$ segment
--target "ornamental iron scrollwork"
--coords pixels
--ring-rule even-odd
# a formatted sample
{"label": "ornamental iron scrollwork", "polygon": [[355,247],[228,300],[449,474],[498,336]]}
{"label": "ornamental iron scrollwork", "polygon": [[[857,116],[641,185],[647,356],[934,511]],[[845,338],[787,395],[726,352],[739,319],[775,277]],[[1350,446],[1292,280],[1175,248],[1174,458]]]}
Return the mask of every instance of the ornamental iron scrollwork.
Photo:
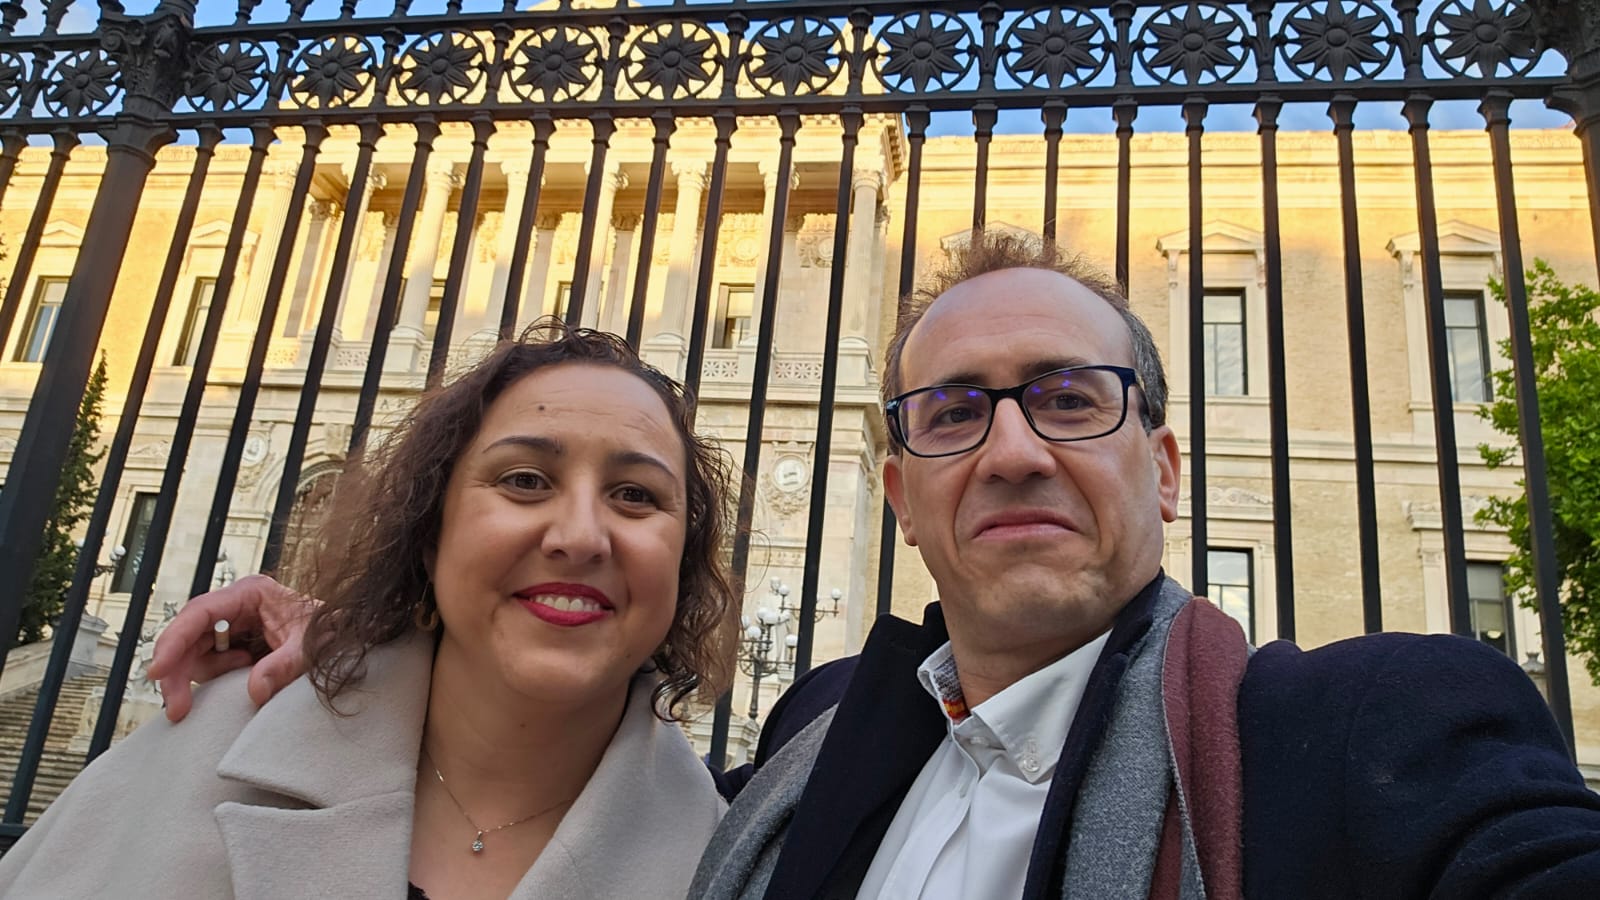
{"label": "ornamental iron scrollwork", "polygon": [[290,96],[299,105],[310,108],[326,109],[350,105],[369,88],[373,80],[372,66],[376,55],[368,41],[358,35],[346,33],[331,35],[304,48],[290,66],[291,79]]}
{"label": "ornamental iron scrollwork", "polygon": [[1284,61],[1295,74],[1307,81],[1321,80],[1342,83],[1348,80],[1376,77],[1388,64],[1396,52],[1394,25],[1383,11],[1369,0],[1308,0],[1292,10],[1284,20],[1281,51]]}
{"label": "ornamental iron scrollwork", "polygon": [[1138,40],[1139,58],[1146,73],[1163,84],[1199,85],[1226,82],[1241,71],[1247,57],[1248,32],[1244,21],[1231,8],[1212,2],[1192,2],[1185,5],[1163,8],[1147,20]]}
{"label": "ornamental iron scrollwork", "polygon": [[1003,41],[1001,58],[1006,70],[1022,84],[1036,88],[1061,89],[1084,84],[1092,80],[1102,71],[1109,59],[1110,38],[1102,22],[1083,10],[1068,10],[1052,7],[1032,11],[1020,17],[1012,24]]}
{"label": "ornamental iron scrollwork", "polygon": [[531,102],[558,102],[581,96],[599,76],[600,45],[588,32],[580,28],[565,25],[545,28],[528,35],[510,54],[507,76],[511,89],[516,96]]}
{"label": "ornamental iron scrollwork", "polygon": [[1468,70],[1475,68],[1482,78],[1523,75],[1532,69],[1541,52],[1533,33],[1530,11],[1517,0],[1449,0],[1435,11],[1428,28],[1428,45],[1437,62],[1453,76],[1470,77]]}
{"label": "ornamental iron scrollwork", "polygon": [[486,74],[484,67],[486,56],[482,42],[470,32],[458,30],[441,30],[422,35],[413,41],[400,58],[393,77],[393,83],[402,101],[408,105],[432,104],[439,105],[459,103],[468,98],[484,81]]}
{"label": "ornamental iron scrollwork", "polygon": [[266,90],[270,73],[270,54],[263,44],[250,40],[229,39],[203,47],[197,54],[185,93],[194,110],[202,112],[223,112],[241,109],[257,100]]}
{"label": "ornamental iron scrollwork", "polygon": [[44,96],[45,107],[54,115],[68,117],[93,116],[105,111],[120,92],[120,72],[115,62],[103,49],[95,48],[78,51],[60,59],[50,72]]}
{"label": "ornamental iron scrollwork", "polygon": [[698,97],[713,83],[722,66],[718,37],[701,23],[685,20],[656,23],[635,38],[625,55],[627,62],[626,74],[628,82],[642,98],[668,101]]}
{"label": "ornamental iron scrollwork", "polygon": [[877,32],[876,38],[886,49],[875,58],[874,66],[881,81],[890,91],[923,93],[934,89],[947,90],[955,86],[970,70],[975,58],[973,33],[960,18],[945,12],[932,12],[924,10],[895,17]]}
{"label": "ornamental iron scrollwork", "polygon": [[812,17],[770,21],[754,34],[749,45],[750,52],[745,65],[745,73],[757,90],[768,96],[791,96],[820,93],[838,76],[840,67],[842,36],[840,29],[830,21]]}
{"label": "ornamental iron scrollwork", "polygon": [[20,55],[7,51],[0,51],[0,114],[8,114],[20,96],[26,79],[27,62]]}

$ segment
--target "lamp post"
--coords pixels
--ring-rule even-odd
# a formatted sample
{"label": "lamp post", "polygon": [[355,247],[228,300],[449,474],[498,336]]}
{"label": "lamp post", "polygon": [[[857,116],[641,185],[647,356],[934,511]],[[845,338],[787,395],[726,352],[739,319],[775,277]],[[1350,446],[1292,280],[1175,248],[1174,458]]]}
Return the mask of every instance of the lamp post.
{"label": "lamp post", "polygon": [[[837,616],[843,595],[842,590],[836,587],[831,589],[828,596],[828,605],[824,605],[823,597],[819,595],[813,615],[813,622],[819,622],[825,616],[830,617]],[[789,591],[788,586],[780,583],[777,579],[773,579],[774,590],[780,595],[779,609],[793,616],[798,619],[803,607],[798,604],[790,605],[788,598]]]}
{"label": "lamp post", "polygon": [[[93,575],[97,577],[107,574],[115,570],[120,562],[126,555],[126,548],[118,544],[110,551],[110,563],[96,563],[93,569]],[[80,552],[85,544],[81,539],[74,542]]]}
{"label": "lamp post", "polygon": [[779,642],[773,633],[790,620],[788,612],[762,607],[757,610],[754,621],[748,617],[740,617],[744,632],[739,655],[739,668],[753,680],[748,715],[752,720],[758,718],[761,682],[767,676],[779,676],[792,670],[794,650],[798,642],[798,637],[790,633],[781,639],[782,650],[778,651]]}

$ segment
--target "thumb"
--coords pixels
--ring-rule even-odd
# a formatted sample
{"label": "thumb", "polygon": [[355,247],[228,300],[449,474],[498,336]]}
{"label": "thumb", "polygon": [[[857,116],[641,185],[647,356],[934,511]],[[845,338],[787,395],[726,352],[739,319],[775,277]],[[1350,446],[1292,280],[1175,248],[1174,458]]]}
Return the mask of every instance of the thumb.
{"label": "thumb", "polygon": [[252,668],[248,681],[248,694],[257,706],[263,705],[305,671],[298,654],[298,645],[291,650],[287,647],[276,650],[264,657]]}

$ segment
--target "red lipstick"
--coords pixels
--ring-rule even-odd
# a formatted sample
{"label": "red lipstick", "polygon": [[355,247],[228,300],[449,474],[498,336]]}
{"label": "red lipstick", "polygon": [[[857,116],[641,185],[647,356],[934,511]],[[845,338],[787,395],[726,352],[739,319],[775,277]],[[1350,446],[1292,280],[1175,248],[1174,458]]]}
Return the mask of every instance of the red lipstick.
{"label": "red lipstick", "polygon": [[[519,590],[515,595],[524,608],[541,620],[560,627],[577,627],[597,621],[610,615],[615,607],[602,591],[586,585],[563,583],[543,583]],[[569,605],[572,600],[581,601],[575,608],[562,608],[537,601],[539,597],[550,598],[562,598],[563,605]]]}

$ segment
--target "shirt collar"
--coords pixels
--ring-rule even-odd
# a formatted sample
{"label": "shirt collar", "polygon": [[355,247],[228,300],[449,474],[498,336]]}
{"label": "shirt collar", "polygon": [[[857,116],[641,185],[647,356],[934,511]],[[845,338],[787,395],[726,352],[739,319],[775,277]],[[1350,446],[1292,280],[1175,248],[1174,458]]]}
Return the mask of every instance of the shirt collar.
{"label": "shirt collar", "polygon": [[998,741],[1002,750],[1028,781],[1036,784],[1051,777],[1095,664],[1110,635],[1108,630],[1065,656],[1019,680],[977,706],[969,708],[962,693],[956,663],[949,641],[928,657],[918,669],[918,677],[925,690],[941,705],[954,739],[957,728],[970,717],[978,719]]}

